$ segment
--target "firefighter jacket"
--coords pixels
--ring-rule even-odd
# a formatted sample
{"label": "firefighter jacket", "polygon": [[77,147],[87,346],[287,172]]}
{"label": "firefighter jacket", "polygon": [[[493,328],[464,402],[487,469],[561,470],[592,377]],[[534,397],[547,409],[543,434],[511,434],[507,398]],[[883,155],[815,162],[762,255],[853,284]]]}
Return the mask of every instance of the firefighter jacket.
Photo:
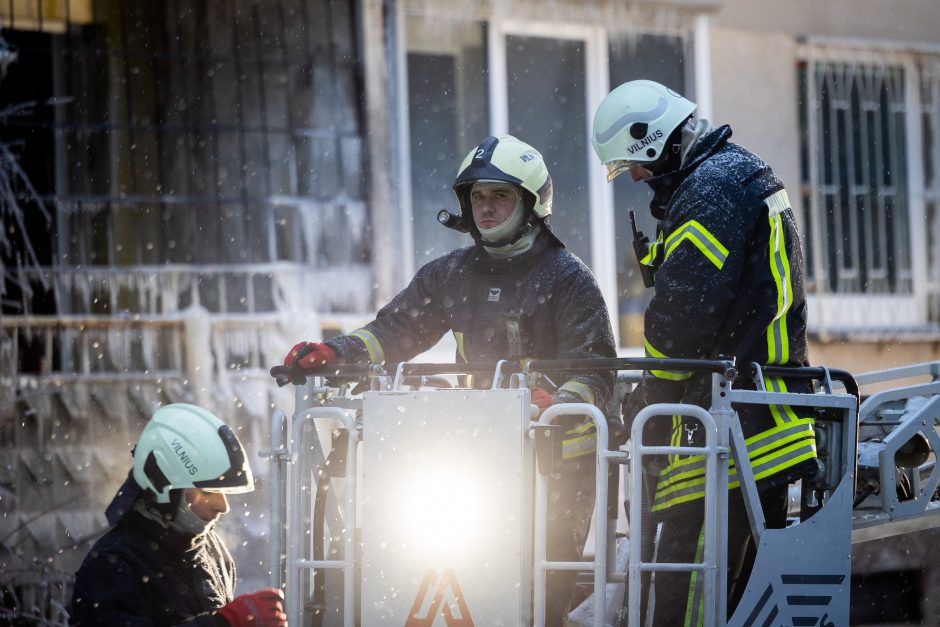
{"label": "firefighter jacket", "polygon": [[[656,238],[644,262],[655,271],[655,293],[644,316],[644,338],[648,357],[716,359],[733,356],[741,368],[753,363],[787,366],[807,366],[806,337],[806,314],[801,247],[793,213],[783,185],[766,164],[750,152],[728,141],[732,130],[725,125],[700,138],[680,169],[648,180],[659,199],[667,198]],[[738,409],[755,477],[760,485],[793,479],[809,466],[815,466],[815,443],[811,418],[804,409],[785,406],[746,406]],[[710,374],[650,370],[627,403],[627,414],[654,402],[683,402],[710,406]],[[652,511],[661,516],[681,504],[704,497],[704,462],[701,456],[672,456],[660,476]],[[701,446],[705,441],[697,420],[673,418],[668,444],[675,446]],[[769,377],[765,382],[769,391],[806,392],[802,384]],[[738,487],[732,464],[729,486]]]}
{"label": "firefighter jacket", "polygon": [[[606,307],[592,272],[543,226],[531,248],[516,256],[494,259],[479,244],[454,251],[422,266],[408,286],[379,311],[375,319],[362,328],[326,342],[346,361],[367,361],[378,364],[406,361],[434,346],[446,332],[451,331],[457,340],[457,362],[493,362],[499,360],[608,358],[616,356],[612,332]],[[604,408],[612,392],[613,377],[608,371],[549,376],[558,386],[552,397],[557,402],[587,402]]]}
{"label": "firefighter jacket", "polygon": [[185,625],[228,627],[228,622],[216,611],[233,599],[235,584],[235,563],[214,529],[198,536],[184,535],[166,528],[135,511],[129,511],[103,536],[95,543],[76,575],[72,606],[72,624],[78,626],[156,626]]}

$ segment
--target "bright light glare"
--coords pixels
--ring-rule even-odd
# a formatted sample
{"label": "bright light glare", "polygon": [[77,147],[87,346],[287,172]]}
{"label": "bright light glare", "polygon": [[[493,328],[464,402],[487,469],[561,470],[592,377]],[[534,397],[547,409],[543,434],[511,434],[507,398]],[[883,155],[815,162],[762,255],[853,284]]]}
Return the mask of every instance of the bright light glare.
{"label": "bright light glare", "polygon": [[478,547],[487,510],[485,503],[485,488],[468,468],[436,467],[426,472],[414,475],[406,486],[402,486],[403,522],[402,534],[406,550],[418,552],[427,556],[452,556]]}

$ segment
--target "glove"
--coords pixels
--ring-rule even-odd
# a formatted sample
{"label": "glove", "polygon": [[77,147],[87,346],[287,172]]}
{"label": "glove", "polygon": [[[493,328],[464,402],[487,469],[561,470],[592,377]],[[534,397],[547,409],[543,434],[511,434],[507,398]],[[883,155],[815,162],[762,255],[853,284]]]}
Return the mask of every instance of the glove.
{"label": "glove", "polygon": [[539,415],[545,411],[550,406],[555,403],[552,397],[546,390],[536,387],[530,390],[531,399],[531,403],[537,406]]}
{"label": "glove", "polygon": [[283,595],[281,591],[274,588],[264,588],[255,592],[238,596],[231,602],[219,609],[219,614],[233,627],[287,627],[287,617],[284,613],[282,603]]}
{"label": "glove", "polygon": [[288,367],[295,366],[306,369],[315,368],[319,366],[328,365],[332,364],[336,361],[337,355],[335,351],[327,345],[322,343],[300,342],[293,347],[286,356],[284,360],[284,365]]}

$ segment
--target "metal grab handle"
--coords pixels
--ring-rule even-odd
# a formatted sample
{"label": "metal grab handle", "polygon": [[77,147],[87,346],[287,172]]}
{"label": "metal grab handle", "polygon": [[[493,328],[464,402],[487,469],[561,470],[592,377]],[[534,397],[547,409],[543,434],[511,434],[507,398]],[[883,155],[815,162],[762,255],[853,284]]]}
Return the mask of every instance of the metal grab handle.
{"label": "metal grab handle", "polygon": [[734,359],[711,360],[668,358],[627,357],[619,358],[533,360],[526,365],[525,372],[541,372],[545,371],[564,372],[572,372],[626,370],[681,370],[685,371],[718,373],[729,379],[735,379],[737,375]]}

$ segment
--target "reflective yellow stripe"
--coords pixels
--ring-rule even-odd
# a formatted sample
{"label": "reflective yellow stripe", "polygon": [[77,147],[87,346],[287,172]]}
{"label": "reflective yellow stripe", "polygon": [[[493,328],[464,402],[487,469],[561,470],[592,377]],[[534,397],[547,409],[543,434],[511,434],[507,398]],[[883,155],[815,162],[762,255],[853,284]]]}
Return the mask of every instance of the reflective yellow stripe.
{"label": "reflective yellow stripe", "polygon": [[370,362],[374,364],[383,364],[385,360],[385,355],[381,344],[373,333],[365,329],[359,329],[349,334],[353,337],[357,338],[363,342],[368,352]]}
{"label": "reflective yellow stripe", "polygon": [[584,400],[583,401],[589,404],[594,404],[594,395],[590,387],[582,382],[574,381],[566,381],[559,389],[559,391],[566,391],[575,394]]}
{"label": "reflective yellow stripe", "polygon": [[[691,574],[688,595],[686,603],[686,609],[684,625],[687,627],[701,627],[703,622],[704,609],[703,598],[704,587],[703,582],[699,576],[699,571],[693,570]],[[699,563],[703,562],[704,540],[704,522],[699,531],[694,562]]]}
{"label": "reflective yellow stripe", "polygon": [[[680,381],[689,379],[692,375],[692,372],[656,370],[649,370],[650,374],[657,378],[674,381]],[[648,340],[644,337],[644,345],[647,356],[657,358],[668,358],[665,354],[653,347]]]}
{"label": "reflective yellow stripe", "polygon": [[[773,418],[778,426],[795,421],[800,419],[791,406],[787,405],[770,405],[769,409]],[[777,392],[787,392],[788,390],[785,381],[778,377],[768,377],[765,381],[768,391]]]}
{"label": "reflective yellow stripe", "polygon": [[[748,455],[756,481],[777,474],[802,462],[816,457],[815,436],[812,430],[812,419],[799,419],[797,424],[789,424],[783,428],[775,428],[747,439]],[[705,464],[703,456],[693,456],[671,462],[661,475],[654,500],[653,511],[662,511],[679,504],[704,498]],[[739,480],[732,480],[737,475],[733,460],[729,464],[729,489],[739,487]]]}
{"label": "reflective yellow stripe", "polygon": [[[683,417],[680,415],[672,415],[672,429],[670,439],[670,446],[676,447],[681,446],[681,438],[683,431]],[[668,456],[669,464],[667,468],[681,459],[678,455],[673,454]]]}
{"label": "reflective yellow stripe", "polygon": [[[564,439],[562,445],[562,459],[568,459],[594,453],[596,446],[597,435],[595,430],[583,436]],[[590,427],[594,425],[589,423]]]}
{"label": "reflective yellow stripe", "polygon": [[[813,443],[801,441],[780,452],[782,458],[778,460],[774,459],[770,460],[779,462],[771,464],[767,462],[762,467],[760,472],[754,472],[754,480],[760,480],[777,474],[802,462],[816,457],[815,447]],[[676,485],[667,490],[657,492],[652,511],[662,511],[679,504],[704,498],[704,477]],[[740,484],[738,480],[730,480],[729,489],[737,488]],[[737,476],[732,468],[731,476]]]}
{"label": "reflective yellow stripe", "polygon": [[592,420],[587,419],[578,425],[566,431],[566,436],[576,436],[584,433],[594,428],[594,424]]}
{"label": "reflective yellow stripe", "polygon": [[[813,419],[799,419],[795,424],[789,424],[782,428],[772,428],[745,440],[749,457],[753,465],[763,463],[760,458],[768,451],[774,451],[785,445],[797,440],[813,435],[812,427]],[[680,457],[664,469],[660,476],[659,487],[666,488],[681,481],[703,476],[705,471],[705,462],[703,457],[699,455]],[[674,421],[674,429],[672,441],[672,446],[680,446],[679,440],[681,435],[680,422]],[[731,460],[729,467],[733,473],[735,463]]]}
{"label": "reflective yellow stripe", "polygon": [[690,220],[671,233],[665,242],[665,252],[664,259],[666,259],[681,242],[687,240],[699,249],[719,270],[723,267],[728,255],[728,249],[702,225],[697,220]]}
{"label": "reflective yellow stripe", "polygon": [[648,252],[643,258],[639,260],[640,263],[647,266],[652,266],[656,265],[662,252],[663,242],[662,238],[663,234],[660,231],[657,235],[657,239],[649,245]]}
{"label": "reflective yellow stripe", "polygon": [[784,189],[770,196],[764,201],[768,208],[768,217],[770,229],[769,244],[769,254],[770,270],[775,282],[777,293],[776,314],[766,329],[768,349],[767,364],[786,364],[789,360],[789,341],[786,322],[786,316],[793,302],[793,293],[789,261],[786,251],[786,244],[781,213],[789,208],[789,201]]}
{"label": "reflective yellow stripe", "polygon": [[457,347],[457,354],[464,363],[468,363],[464,350],[464,332],[452,331],[455,338]]}

